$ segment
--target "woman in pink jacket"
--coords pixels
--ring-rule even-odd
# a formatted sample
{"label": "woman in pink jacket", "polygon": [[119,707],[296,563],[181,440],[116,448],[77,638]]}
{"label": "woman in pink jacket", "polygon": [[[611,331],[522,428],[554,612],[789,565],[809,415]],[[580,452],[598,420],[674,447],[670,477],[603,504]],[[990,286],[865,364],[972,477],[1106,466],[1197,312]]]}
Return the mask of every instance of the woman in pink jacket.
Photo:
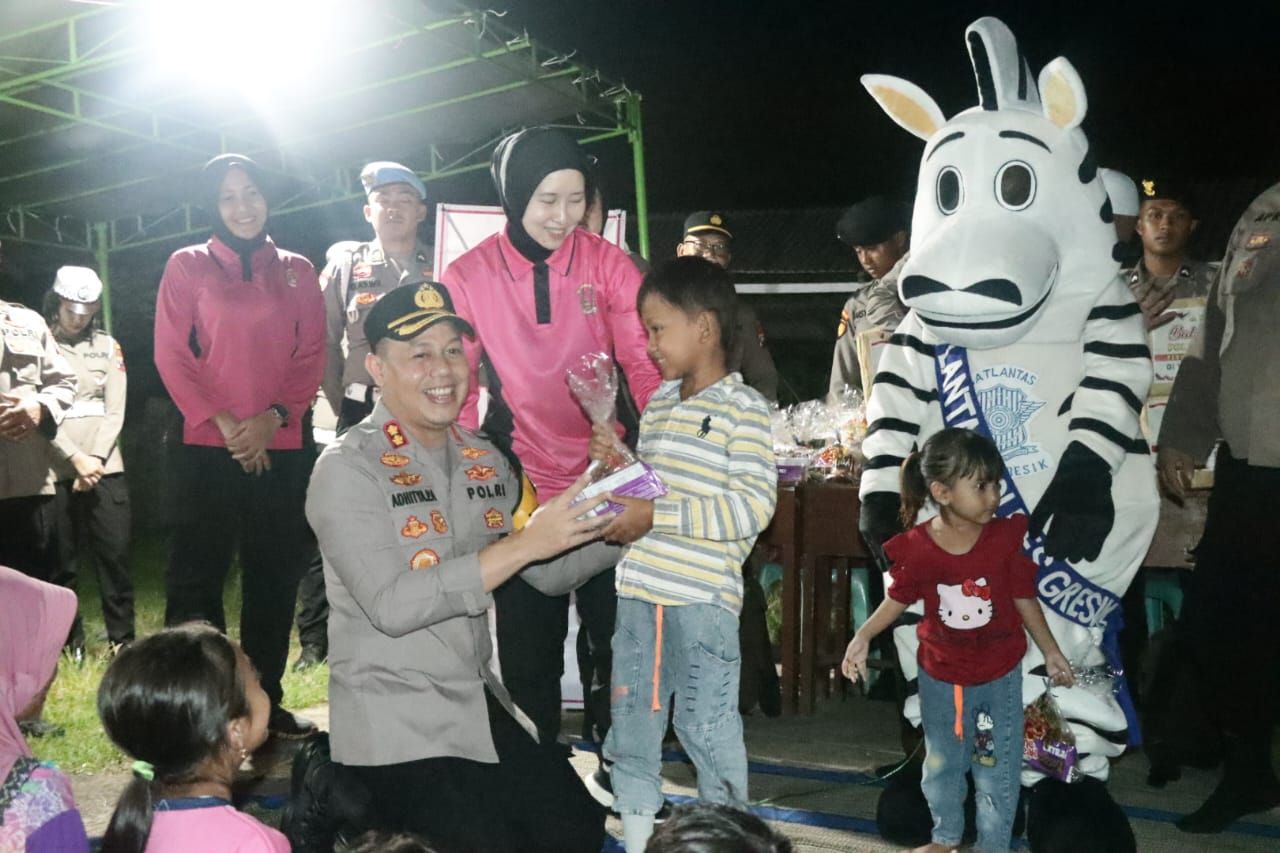
{"label": "woman in pink jacket", "polygon": [[182,442],[176,452],[178,521],[166,578],[166,625],[204,619],[224,631],[223,586],[237,542],[242,572],[241,640],[271,701],[270,731],[285,737],[305,735],[313,726],[281,708],[281,685],[298,580],[311,550],[303,508],[314,452],[303,448],[301,423],[320,383],[324,361],[324,311],[317,276],[309,260],[277,248],[266,232],[268,205],[260,169],[249,157],[229,153],[210,160],[201,174],[202,199],[213,221],[213,235],[207,242],[178,250],[169,259],[159,288],[155,332],[155,359],[159,373],[184,419]]}
{"label": "woman in pink jacket", "polygon": [[[566,385],[566,369],[576,366],[583,355],[599,351],[611,354],[623,370],[638,407],[642,409],[660,382],[635,305],[641,275],[626,253],[579,226],[592,190],[587,158],[571,137],[551,128],[532,128],[506,137],[494,152],[491,173],[508,221],[504,230],[482,242],[452,263],[443,276],[459,313],[478,333],[466,350],[472,366],[472,390],[458,420],[473,429],[477,420],[475,368],[484,359],[491,397],[484,430],[497,445],[512,451],[543,502],[565,490],[586,467],[592,426]],[[495,592],[498,650],[504,681],[516,703],[532,718],[543,741],[554,741],[560,728],[560,681],[567,624],[567,596],[546,596],[517,576]],[[596,735],[602,740],[609,721],[610,645],[616,610],[613,568],[619,550],[596,544],[588,558],[600,572],[576,589],[579,616],[588,634],[595,671],[592,684],[583,686]]]}

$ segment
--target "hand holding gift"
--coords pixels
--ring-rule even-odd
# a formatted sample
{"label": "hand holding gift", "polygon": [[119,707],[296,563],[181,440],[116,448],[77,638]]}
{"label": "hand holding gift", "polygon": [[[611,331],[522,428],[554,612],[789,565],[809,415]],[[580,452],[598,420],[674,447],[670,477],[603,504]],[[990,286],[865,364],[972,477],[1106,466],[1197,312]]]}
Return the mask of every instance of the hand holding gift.
{"label": "hand holding gift", "polygon": [[[614,415],[619,381],[612,358],[604,353],[591,353],[582,357],[578,366],[567,371],[567,380],[572,392],[593,424],[590,471],[592,480],[579,497],[579,501],[606,493],[618,496],[650,500],[665,495],[667,490],[651,467],[637,459],[633,453],[618,440]],[[610,502],[605,509],[597,508],[588,513],[594,515],[603,512],[622,513],[625,507],[616,502]]]}

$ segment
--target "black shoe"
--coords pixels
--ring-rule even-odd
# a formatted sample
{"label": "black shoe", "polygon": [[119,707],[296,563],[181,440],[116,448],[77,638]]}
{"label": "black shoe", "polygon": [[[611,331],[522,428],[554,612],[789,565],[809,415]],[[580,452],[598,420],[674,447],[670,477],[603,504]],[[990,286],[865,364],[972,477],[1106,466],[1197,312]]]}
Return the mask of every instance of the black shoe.
{"label": "black shoe", "polygon": [[1221,784],[1209,797],[1200,808],[1176,821],[1177,828],[1183,832],[1195,834],[1217,834],[1245,815],[1266,811],[1280,804],[1280,789],[1269,789],[1246,791],[1230,790]]}
{"label": "black shoe", "polygon": [[307,645],[309,646],[303,646],[299,656],[292,665],[293,672],[301,672],[318,665],[324,662],[327,657],[327,652],[319,647]]}
{"label": "black shoe", "polygon": [[271,709],[268,724],[268,729],[271,736],[289,740],[304,738],[314,733],[318,730],[315,724],[278,706]]}
{"label": "black shoe", "polygon": [[65,735],[65,727],[40,719],[19,721],[19,728],[22,734],[28,738],[60,737]]}

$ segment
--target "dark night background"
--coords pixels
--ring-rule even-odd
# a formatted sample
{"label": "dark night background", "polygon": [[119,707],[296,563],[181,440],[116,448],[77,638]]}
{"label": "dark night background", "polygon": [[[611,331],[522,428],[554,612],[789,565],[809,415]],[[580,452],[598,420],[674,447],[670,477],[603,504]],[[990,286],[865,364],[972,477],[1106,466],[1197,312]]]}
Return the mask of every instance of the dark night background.
{"label": "dark night background", "polygon": [[[731,2],[727,0],[471,0],[474,6],[509,10],[504,23],[591,66],[642,93],[647,183],[655,256],[667,254],[678,237],[677,219],[692,209],[715,207],[733,210],[838,208],[873,193],[911,194],[921,144],[884,115],[857,81],[866,72],[903,76],[930,92],[948,116],[977,103],[963,36],[964,26],[984,13],[999,16],[1014,30],[1035,74],[1054,56],[1065,55],[1081,73],[1090,100],[1085,129],[1100,163],[1137,177],[1153,173],[1190,178],[1200,193],[1202,223],[1192,253],[1208,261],[1220,256],[1227,232],[1253,195],[1280,178],[1280,3],[1235,4],[988,2]],[[840,294],[758,298],[789,398],[815,396],[824,390]],[[111,260],[115,330],[131,363],[131,409],[162,392],[150,362],[154,295],[165,257],[176,245],[121,252]],[[330,242],[369,235],[356,203],[276,220],[270,228],[279,245],[303,252],[319,264]],[[37,305],[61,263],[93,263],[88,256],[61,255],[6,242],[0,295]],[[611,206],[634,210],[630,149],[619,139],[596,146]],[[484,172],[430,184],[430,207],[439,201],[492,203],[495,197]],[[835,212],[816,221],[811,240],[831,252]]]}

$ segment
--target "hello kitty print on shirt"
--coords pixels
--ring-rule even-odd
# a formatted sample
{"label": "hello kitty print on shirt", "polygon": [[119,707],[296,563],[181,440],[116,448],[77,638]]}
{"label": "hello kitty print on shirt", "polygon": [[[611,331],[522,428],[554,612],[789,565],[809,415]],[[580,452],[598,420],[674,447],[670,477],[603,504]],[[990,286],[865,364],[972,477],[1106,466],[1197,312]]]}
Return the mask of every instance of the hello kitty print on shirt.
{"label": "hello kitty print on shirt", "polygon": [[948,627],[961,630],[970,630],[989,625],[993,616],[993,604],[991,600],[991,590],[985,577],[974,580],[966,580],[963,584],[936,584],[939,601],[938,615],[941,622]]}

